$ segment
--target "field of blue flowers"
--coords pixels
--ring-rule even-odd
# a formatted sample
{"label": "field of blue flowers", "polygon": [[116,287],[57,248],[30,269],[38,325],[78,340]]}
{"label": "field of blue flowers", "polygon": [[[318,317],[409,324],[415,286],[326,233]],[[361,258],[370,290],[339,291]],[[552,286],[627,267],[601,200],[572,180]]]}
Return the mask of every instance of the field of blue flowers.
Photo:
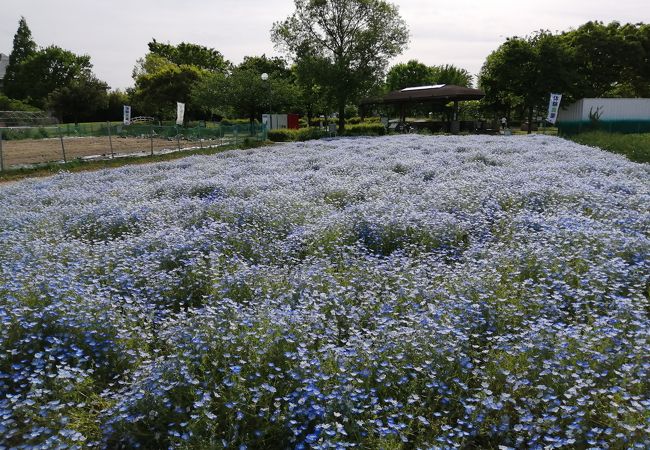
{"label": "field of blue flowers", "polygon": [[648,448],[650,429],[650,166],[557,138],[537,135],[528,137],[447,137],[401,136],[315,141],[81,174],[65,174],[0,186],[0,448],[384,448]]}

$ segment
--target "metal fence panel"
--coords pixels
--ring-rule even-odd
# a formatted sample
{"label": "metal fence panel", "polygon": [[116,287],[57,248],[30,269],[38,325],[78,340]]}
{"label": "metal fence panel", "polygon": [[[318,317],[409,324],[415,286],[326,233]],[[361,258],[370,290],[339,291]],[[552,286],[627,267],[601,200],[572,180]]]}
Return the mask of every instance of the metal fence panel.
{"label": "metal fence panel", "polygon": [[266,128],[261,124],[245,125],[223,125],[187,128],[146,124],[141,124],[125,126],[120,124],[97,123],[93,124],[29,127],[12,127],[0,128],[0,138],[2,142],[0,152],[0,171],[13,167],[67,161],[78,159],[96,159],[126,156],[141,156],[179,151],[209,148],[242,143],[244,139],[255,141],[264,141],[267,137]]}

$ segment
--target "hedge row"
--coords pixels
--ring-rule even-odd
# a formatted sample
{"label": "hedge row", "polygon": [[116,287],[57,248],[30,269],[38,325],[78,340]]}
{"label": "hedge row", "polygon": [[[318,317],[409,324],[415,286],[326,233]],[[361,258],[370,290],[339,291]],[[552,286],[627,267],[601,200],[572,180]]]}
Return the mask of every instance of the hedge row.
{"label": "hedge row", "polygon": [[[292,129],[283,129],[269,130],[268,135],[268,139],[275,142],[305,141],[315,139],[319,139],[330,135],[327,131],[317,127],[310,128]],[[345,129],[344,136],[377,136],[386,134],[386,128],[380,123],[364,123],[353,125],[347,125]]]}

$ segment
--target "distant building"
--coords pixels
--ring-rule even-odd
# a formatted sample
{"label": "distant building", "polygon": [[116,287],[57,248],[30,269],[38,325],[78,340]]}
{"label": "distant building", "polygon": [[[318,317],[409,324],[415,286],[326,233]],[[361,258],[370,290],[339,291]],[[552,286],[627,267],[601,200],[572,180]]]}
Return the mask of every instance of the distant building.
{"label": "distant building", "polygon": [[561,134],[573,134],[585,131],[597,130],[626,133],[635,133],[650,132],[650,98],[584,98],[561,108],[558,115],[558,129]]}
{"label": "distant building", "polygon": [[4,84],[4,79],[9,61],[9,56],[6,55],[2,53],[0,53],[0,90],[3,88]]}

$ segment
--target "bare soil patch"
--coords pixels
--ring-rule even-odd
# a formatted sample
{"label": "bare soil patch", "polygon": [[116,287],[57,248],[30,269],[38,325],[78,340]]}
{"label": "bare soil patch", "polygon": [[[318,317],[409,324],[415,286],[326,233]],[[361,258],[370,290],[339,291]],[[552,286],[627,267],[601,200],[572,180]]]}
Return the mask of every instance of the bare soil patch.
{"label": "bare soil patch", "polygon": [[[49,139],[27,140],[3,141],[3,161],[5,168],[13,166],[28,165],[64,160],[60,138]],[[153,153],[178,150],[180,144],[174,140],[154,138],[152,142],[149,138],[128,138],[112,137],[112,149],[114,155],[150,154],[153,146]],[[78,158],[99,157],[111,157],[111,144],[108,137],[76,137],[63,139],[66,157],[68,161]],[[180,150],[199,147],[201,143],[181,140],[180,145]],[[217,141],[203,142],[203,146],[216,145]]]}

